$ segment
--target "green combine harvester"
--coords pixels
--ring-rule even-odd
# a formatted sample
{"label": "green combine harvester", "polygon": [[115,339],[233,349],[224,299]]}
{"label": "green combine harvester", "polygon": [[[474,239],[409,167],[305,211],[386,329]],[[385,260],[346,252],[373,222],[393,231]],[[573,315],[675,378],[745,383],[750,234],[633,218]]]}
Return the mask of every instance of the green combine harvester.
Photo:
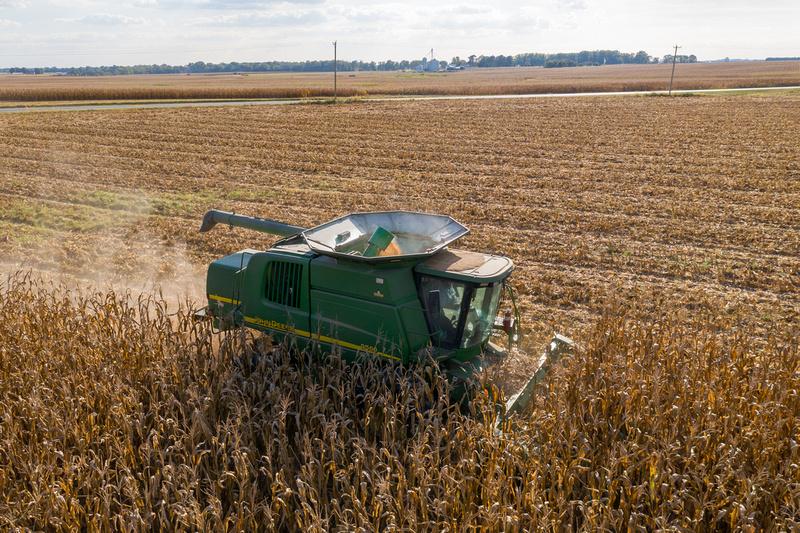
{"label": "green combine harvester", "polygon": [[[515,266],[507,257],[447,248],[470,231],[449,216],[399,211],[354,213],[309,229],[269,220],[213,210],[205,214],[200,231],[206,232],[221,223],[285,237],[267,251],[247,249],[216,260],[209,267],[207,278],[208,305],[198,316],[210,318],[220,330],[246,326],[270,334],[278,343],[288,334],[302,347],[314,344],[328,352],[339,351],[349,361],[366,355],[409,364],[434,355],[457,388],[503,357],[520,338],[520,319],[509,278]],[[575,346],[571,340],[556,334],[540,358],[531,362],[532,375],[521,389],[508,400],[505,407],[508,414],[522,409],[530,400],[533,389],[554,361]],[[501,301],[509,308],[498,317]]]}

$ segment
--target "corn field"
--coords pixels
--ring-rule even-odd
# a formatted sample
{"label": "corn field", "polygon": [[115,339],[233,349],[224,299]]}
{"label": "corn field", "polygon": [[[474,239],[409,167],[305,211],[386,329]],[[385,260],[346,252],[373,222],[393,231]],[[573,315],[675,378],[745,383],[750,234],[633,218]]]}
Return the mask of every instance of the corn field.
{"label": "corn field", "polygon": [[478,395],[467,413],[448,400],[447,385],[431,367],[406,369],[369,362],[349,367],[333,355],[321,361],[241,330],[223,336],[192,320],[190,307],[170,308],[161,297],[72,289],[17,273],[2,281],[0,294],[0,527],[45,530],[345,530],[514,531],[534,529],[627,530],[788,530],[800,527],[800,351],[796,326],[773,330],[768,343],[754,343],[736,315],[664,309],[660,320],[644,320],[615,307],[607,309],[576,355],[566,361],[538,391],[532,410],[494,430],[494,411],[488,395]]}
{"label": "corn field", "polygon": [[[563,98],[512,101],[382,102],[300,106],[9,114],[0,117],[0,272],[36,271],[59,284],[23,274],[0,278],[0,530],[404,530],[408,531],[635,530],[749,531],[799,529],[800,353],[800,146],[795,139],[800,110],[796,93],[738,96]],[[353,211],[400,209],[450,214],[471,228],[464,247],[511,257],[528,353],[536,353],[555,330],[576,338],[582,348],[543,382],[529,411],[495,431],[494,398],[478,394],[469,413],[452,404],[435,369],[343,364],[333,355],[322,362],[242,331],[219,335],[191,319],[191,307],[205,300],[202,282],[208,262],[242,248],[267,248],[273,239],[243,230],[197,234],[202,214],[211,207],[311,226]],[[522,374],[530,361],[520,357],[505,370]],[[178,310],[174,301],[184,291],[193,296]]]}
{"label": "corn field", "polygon": [[[333,73],[303,73],[221,74],[104,76],[86,77],[39,75],[0,75],[0,102],[107,100],[301,98],[333,96]],[[541,68],[480,68],[460,72],[434,73],[399,72],[341,72],[338,77],[338,96],[393,95],[468,95],[523,94],[666,90],[670,79],[671,64],[655,65],[611,65],[588,67],[545,69]],[[674,85],[678,89],[698,89],[785,86],[800,86],[800,70],[795,62],[747,62],[682,64],[678,67]]]}

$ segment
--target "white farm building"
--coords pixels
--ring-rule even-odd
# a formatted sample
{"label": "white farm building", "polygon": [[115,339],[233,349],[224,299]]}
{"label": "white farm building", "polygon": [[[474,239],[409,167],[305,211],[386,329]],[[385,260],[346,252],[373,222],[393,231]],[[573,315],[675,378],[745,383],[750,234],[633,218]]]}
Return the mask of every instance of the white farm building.
{"label": "white farm building", "polygon": [[436,59],[432,59],[423,64],[416,66],[416,71],[421,72],[437,72],[441,70],[446,66],[446,62],[442,62]]}

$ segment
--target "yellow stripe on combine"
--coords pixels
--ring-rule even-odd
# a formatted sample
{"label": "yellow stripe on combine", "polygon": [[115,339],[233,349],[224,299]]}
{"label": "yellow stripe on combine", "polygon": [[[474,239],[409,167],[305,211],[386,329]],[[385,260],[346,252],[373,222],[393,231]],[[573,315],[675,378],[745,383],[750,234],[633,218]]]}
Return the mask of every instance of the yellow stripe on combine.
{"label": "yellow stripe on combine", "polygon": [[208,299],[213,300],[220,302],[234,305],[238,305],[241,303],[240,300],[237,300],[217,295],[208,294]]}
{"label": "yellow stripe on combine", "polygon": [[[245,322],[265,328],[288,333],[303,337],[338,346],[359,352],[363,352],[391,359],[397,361],[401,361],[401,358],[378,351],[375,347],[364,345],[359,345],[324,336],[295,328],[286,324],[270,320],[265,320],[258,317],[244,317]],[[239,305],[242,301],[217,295],[209,294],[207,298],[223,303],[234,305]]]}
{"label": "yellow stripe on combine", "polygon": [[272,320],[267,320],[257,317],[251,317],[245,316],[244,318],[245,322],[262,327],[278,331],[290,333],[307,338],[311,337],[310,333],[293,327],[289,325]]}
{"label": "yellow stripe on combine", "polygon": [[377,351],[376,348],[365,345],[358,345],[335,339],[330,337],[318,335],[314,335],[313,338],[325,343],[334,344],[360,352],[368,353],[397,361],[401,361],[401,358],[392,355]]}
{"label": "yellow stripe on combine", "polygon": [[274,330],[293,334],[328,344],[337,345],[341,347],[360,352],[368,353],[397,361],[401,361],[400,357],[395,356],[378,351],[376,348],[365,345],[359,345],[317,334],[312,334],[309,332],[295,328],[286,324],[270,320],[265,320],[258,317],[249,317],[245,316],[244,321],[251,324]]}

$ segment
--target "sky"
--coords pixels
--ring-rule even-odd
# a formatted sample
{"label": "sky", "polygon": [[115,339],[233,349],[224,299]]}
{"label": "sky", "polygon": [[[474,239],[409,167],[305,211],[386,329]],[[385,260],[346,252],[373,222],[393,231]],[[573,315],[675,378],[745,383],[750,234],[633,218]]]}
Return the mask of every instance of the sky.
{"label": "sky", "polygon": [[642,50],[659,57],[671,52],[672,44],[681,44],[680,53],[696,55],[700,60],[800,55],[800,0],[603,0],[536,0],[525,2],[502,0],[459,2],[420,0],[391,1],[291,0],[0,0],[0,67],[159,64],[184,64],[194,61],[219,62],[324,59],[332,56],[332,40],[339,41],[339,58],[372,61],[422,58],[433,48],[435,57],[446,60],[455,56],[578,51],[584,49],[617,49],[628,52]]}

